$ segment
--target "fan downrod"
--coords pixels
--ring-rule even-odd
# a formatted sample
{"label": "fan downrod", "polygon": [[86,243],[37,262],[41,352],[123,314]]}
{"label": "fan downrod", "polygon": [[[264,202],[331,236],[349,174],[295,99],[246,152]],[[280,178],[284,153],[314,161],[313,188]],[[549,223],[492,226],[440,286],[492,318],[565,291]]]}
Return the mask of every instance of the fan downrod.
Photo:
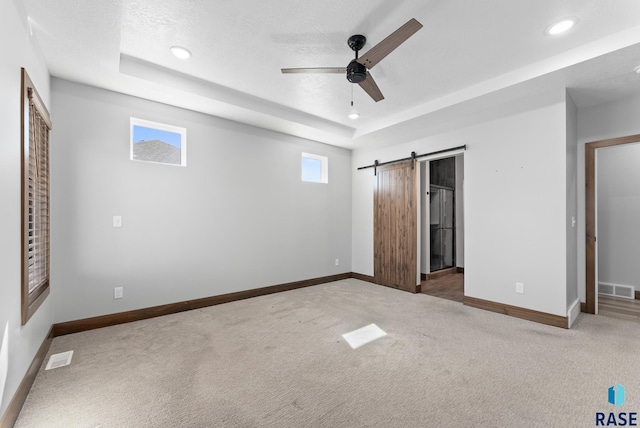
{"label": "fan downrod", "polygon": [[352,83],[359,83],[365,80],[367,76],[367,70],[365,66],[356,61],[358,58],[358,53],[364,46],[366,42],[366,37],[362,35],[352,35],[348,40],[348,44],[351,49],[355,52],[355,59],[351,61],[347,67],[347,80]]}

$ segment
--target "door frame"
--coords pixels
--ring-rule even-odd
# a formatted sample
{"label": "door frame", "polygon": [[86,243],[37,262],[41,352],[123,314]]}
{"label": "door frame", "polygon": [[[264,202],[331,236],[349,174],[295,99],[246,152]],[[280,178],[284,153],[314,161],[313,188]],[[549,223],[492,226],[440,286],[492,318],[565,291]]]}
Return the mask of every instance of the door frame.
{"label": "door frame", "polygon": [[597,257],[596,244],[597,234],[596,213],[597,209],[596,200],[596,149],[640,142],[640,134],[627,136],[591,142],[585,144],[585,248],[586,270],[586,292],[585,313],[596,314],[597,310],[596,304],[597,302],[596,287],[597,277]]}
{"label": "door frame", "polygon": [[[458,267],[458,263],[462,260],[464,266],[465,256],[464,258],[465,247],[465,232],[464,234],[466,208],[465,175],[467,164],[465,160],[466,156],[466,144],[465,151],[443,154],[438,154],[420,159],[421,168],[426,170],[426,179],[424,183],[420,182],[420,186],[424,186],[428,191],[430,188],[430,162],[451,157],[455,159],[455,167],[456,183],[454,195],[454,222],[455,226],[454,249],[454,268],[457,268],[458,272],[464,272],[464,267]],[[427,244],[427,257],[430,257],[430,236],[429,203],[427,200],[426,207],[426,213],[421,212],[421,221],[426,215],[426,236],[418,235],[419,248],[423,247],[421,242],[426,238]],[[427,272],[422,272],[419,265],[419,269],[422,273],[421,278],[423,281],[431,272],[430,266]],[[421,189],[420,195],[420,199],[425,197],[424,189]],[[463,164],[459,167],[458,162],[460,158]],[[461,175],[459,183],[458,178],[459,173]],[[428,266],[431,260],[428,260]]]}

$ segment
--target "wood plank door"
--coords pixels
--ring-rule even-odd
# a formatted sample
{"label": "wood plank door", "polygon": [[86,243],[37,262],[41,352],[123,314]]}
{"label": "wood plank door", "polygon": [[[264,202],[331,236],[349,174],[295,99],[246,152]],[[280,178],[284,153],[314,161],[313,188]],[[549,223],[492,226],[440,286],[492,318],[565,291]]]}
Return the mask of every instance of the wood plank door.
{"label": "wood plank door", "polygon": [[393,287],[414,293],[417,291],[417,194],[417,183],[416,174],[419,168],[412,168],[413,161],[405,161],[382,166],[377,168],[377,177],[374,193],[374,279],[377,284]]}

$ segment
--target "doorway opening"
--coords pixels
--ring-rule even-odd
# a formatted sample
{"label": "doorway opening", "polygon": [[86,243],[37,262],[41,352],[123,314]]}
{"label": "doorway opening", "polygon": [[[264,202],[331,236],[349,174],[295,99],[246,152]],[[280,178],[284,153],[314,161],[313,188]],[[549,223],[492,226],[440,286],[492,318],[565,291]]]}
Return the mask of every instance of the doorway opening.
{"label": "doorway opening", "polygon": [[420,197],[421,209],[421,291],[426,294],[455,301],[462,302],[464,294],[464,246],[463,199],[464,163],[463,153],[459,155],[423,162],[421,169],[421,193]]}
{"label": "doorway opening", "polygon": [[[594,314],[598,313],[630,319],[640,320],[640,303],[637,299],[639,284],[633,284],[638,275],[636,264],[632,259],[638,251],[626,246],[633,246],[637,240],[632,236],[635,230],[631,225],[635,222],[636,214],[640,209],[640,195],[636,181],[640,181],[635,170],[635,165],[623,166],[625,162],[637,162],[628,151],[640,142],[640,135],[636,135],[588,143],[585,146],[585,180],[586,194],[585,198],[586,216],[586,293],[585,312]],[[630,175],[620,176],[627,171]]]}
{"label": "doorway opening", "polygon": [[595,180],[596,262],[596,302],[597,313],[604,315],[640,321],[639,283],[640,271],[636,258],[640,250],[640,230],[633,226],[640,211],[640,172],[636,167],[640,154],[640,139],[638,142],[599,148],[595,154]]}

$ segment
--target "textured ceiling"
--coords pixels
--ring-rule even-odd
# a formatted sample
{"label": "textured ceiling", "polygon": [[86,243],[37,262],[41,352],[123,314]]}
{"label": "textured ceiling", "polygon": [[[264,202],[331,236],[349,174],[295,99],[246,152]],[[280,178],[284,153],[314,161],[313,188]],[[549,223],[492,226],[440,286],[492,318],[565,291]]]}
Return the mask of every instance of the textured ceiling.
{"label": "textured ceiling", "polygon": [[[52,75],[187,108],[307,138],[351,148],[401,129],[411,135],[422,129],[490,108],[511,108],[513,102],[568,88],[578,105],[586,105],[606,101],[640,90],[640,77],[632,71],[640,62],[637,46],[640,42],[640,3],[636,0],[502,0],[466,1],[459,0],[387,1],[382,0],[320,1],[280,0],[276,2],[215,0],[24,0],[34,35],[41,46]],[[342,75],[282,75],[280,67],[345,67],[354,56],[345,39],[357,33],[367,36],[365,52],[413,17],[425,26],[370,71],[386,99],[375,104],[359,86],[350,84]],[[544,33],[551,23],[567,16],[578,18],[578,24],[571,32],[555,38]],[[170,55],[169,46],[184,45],[194,53],[186,62]],[[354,107],[362,116],[357,120],[347,119],[353,90]]]}

